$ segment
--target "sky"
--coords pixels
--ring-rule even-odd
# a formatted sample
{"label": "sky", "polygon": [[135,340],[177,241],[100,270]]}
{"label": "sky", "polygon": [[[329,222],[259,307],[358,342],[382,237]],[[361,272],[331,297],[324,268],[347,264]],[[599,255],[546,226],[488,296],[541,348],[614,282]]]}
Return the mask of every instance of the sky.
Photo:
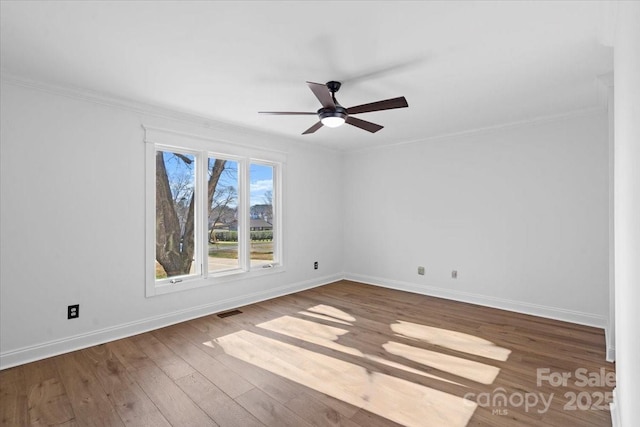
{"label": "sky", "polygon": [[[270,166],[258,164],[250,164],[250,206],[261,204],[265,204],[265,193],[269,191],[273,191],[273,168]],[[237,175],[234,173],[233,175],[229,174],[223,174],[219,181],[219,185],[228,186],[230,185],[238,189]],[[237,170],[237,163],[231,162],[232,164],[227,163],[227,166],[233,169]]]}
{"label": "sky", "polygon": [[[273,167],[266,165],[252,163],[250,166],[250,206],[265,203],[265,193],[269,191],[273,191]],[[178,176],[187,174],[192,175],[193,167],[187,165],[173,156],[165,155],[165,164],[170,181],[170,183]],[[223,173],[218,183],[219,186],[232,186],[238,190],[237,169],[237,163],[232,161],[228,161],[227,166],[229,173]],[[193,159],[192,154],[187,157]],[[233,208],[237,205],[233,203]]]}
{"label": "sky", "polygon": [[256,164],[251,164],[250,169],[250,205],[252,206],[258,204],[265,204],[265,194],[268,190],[273,192],[273,169],[271,166]]}

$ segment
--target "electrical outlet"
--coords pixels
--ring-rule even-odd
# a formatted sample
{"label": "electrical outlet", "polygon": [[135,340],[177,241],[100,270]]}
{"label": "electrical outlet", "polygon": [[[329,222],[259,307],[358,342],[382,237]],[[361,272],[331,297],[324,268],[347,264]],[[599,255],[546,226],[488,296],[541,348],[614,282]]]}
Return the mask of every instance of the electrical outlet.
{"label": "electrical outlet", "polygon": [[418,274],[420,275],[424,275],[425,273],[425,268],[423,266],[419,266],[418,269]]}
{"label": "electrical outlet", "polygon": [[314,270],[317,270],[319,268],[318,261],[315,261],[314,264]]}
{"label": "electrical outlet", "polygon": [[80,317],[79,316],[79,304],[74,304],[76,305],[69,305],[68,308],[68,319],[72,319]]}
{"label": "electrical outlet", "polygon": [[451,276],[453,279],[457,279],[458,274],[457,270],[452,270],[451,275]]}

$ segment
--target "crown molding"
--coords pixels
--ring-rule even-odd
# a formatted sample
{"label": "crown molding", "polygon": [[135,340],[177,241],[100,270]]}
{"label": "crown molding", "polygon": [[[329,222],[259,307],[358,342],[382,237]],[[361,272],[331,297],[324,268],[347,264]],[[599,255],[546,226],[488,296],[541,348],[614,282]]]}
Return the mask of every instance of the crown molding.
{"label": "crown molding", "polygon": [[186,111],[182,111],[153,104],[141,102],[101,92],[68,85],[60,85],[29,79],[9,73],[3,71],[0,77],[0,81],[4,83],[83,101],[158,118],[175,120],[209,130],[234,134],[252,138],[274,138],[284,142],[300,144],[299,140],[280,134],[267,132],[214,118],[203,116]]}
{"label": "crown molding", "polygon": [[[2,72],[0,80],[4,83],[36,90],[57,95],[145,115],[159,118],[176,120],[208,130],[239,135],[249,138],[275,138],[282,142],[301,144],[300,140],[289,136],[265,131],[219,120],[215,118],[198,115],[190,112],[177,110],[78,87],[59,85],[29,79]],[[540,116],[534,118],[438,135],[363,148],[348,149],[334,148],[321,145],[313,148],[325,151],[343,153],[355,153],[381,150],[403,146],[466,136],[488,134],[510,129],[603,113],[607,107],[591,107],[552,115]]]}
{"label": "crown molding", "polygon": [[598,106],[551,115],[539,116],[534,118],[495,125],[436,135],[423,138],[402,141],[395,143],[351,150],[344,150],[344,152],[351,153],[365,152],[381,150],[403,146],[443,140],[461,137],[490,134],[508,130],[520,128],[535,125],[556,122],[579,117],[583,117],[606,113],[607,108]]}

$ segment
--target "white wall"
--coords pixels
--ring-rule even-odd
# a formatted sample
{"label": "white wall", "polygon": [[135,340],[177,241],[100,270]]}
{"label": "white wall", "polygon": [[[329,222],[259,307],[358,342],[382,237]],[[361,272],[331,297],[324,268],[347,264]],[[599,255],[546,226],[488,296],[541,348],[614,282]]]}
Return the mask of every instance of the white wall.
{"label": "white wall", "polygon": [[[287,141],[211,123],[201,126],[189,121],[163,118],[128,108],[121,108],[27,87],[3,81],[1,107],[1,189],[0,364],[5,367],[149,329],[338,279],[342,273],[341,214],[334,207],[341,202],[341,156],[336,152],[314,149],[310,145]],[[144,182],[143,123],[287,152],[284,224],[287,259],[286,272],[248,280],[145,299]],[[80,319],[66,320],[67,305],[80,303]],[[315,260],[321,264],[318,272],[312,269]]]}
{"label": "white wall", "polygon": [[[129,107],[122,108],[9,83],[2,82],[1,169],[0,367],[5,367],[138,332],[334,280],[344,276],[371,283],[605,327],[608,307],[608,187],[607,116],[601,112],[379,149],[343,154],[209,122],[198,125],[192,120],[167,119]],[[142,123],[287,152],[285,225],[287,272],[255,279],[150,298],[144,298],[144,149]],[[66,320],[66,305],[80,303],[80,320]],[[418,264],[426,267],[426,276],[416,274]],[[459,270],[459,279],[450,279],[451,269]],[[315,260],[321,264],[317,272],[311,268]]]}
{"label": "white wall", "polygon": [[[608,152],[607,115],[605,110],[552,120],[353,153],[347,155],[345,173],[345,200],[347,204],[345,226],[345,271],[348,277],[370,283],[604,327],[608,313]],[[417,266],[426,266],[425,276],[417,275]],[[453,269],[458,270],[458,280],[450,278]]]}
{"label": "white wall", "polygon": [[619,426],[630,427],[638,425],[640,418],[640,337],[640,311],[638,306],[640,302],[640,35],[640,2],[618,2],[618,17],[614,49],[615,135],[615,151],[614,155],[615,173],[614,182],[615,236],[616,360],[617,384],[615,404],[612,410],[614,421]]}

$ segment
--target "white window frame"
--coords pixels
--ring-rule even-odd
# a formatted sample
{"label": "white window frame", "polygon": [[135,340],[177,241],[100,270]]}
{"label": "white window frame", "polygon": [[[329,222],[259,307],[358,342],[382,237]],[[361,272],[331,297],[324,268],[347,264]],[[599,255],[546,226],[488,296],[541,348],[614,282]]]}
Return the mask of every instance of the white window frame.
{"label": "white window frame", "polygon": [[[146,296],[147,297],[230,282],[284,271],[283,218],[283,178],[286,161],[286,153],[220,141],[197,135],[192,135],[165,129],[143,126],[145,131],[145,188],[146,192],[145,267]],[[195,200],[195,243],[194,254],[196,266],[196,274],[177,276],[156,281],[155,272],[156,207],[155,202],[156,182],[155,158],[157,150],[164,151],[172,151],[193,154],[195,158],[196,189]],[[213,272],[208,272],[208,241],[204,230],[208,230],[207,199],[206,189],[207,175],[207,163],[210,157],[238,162],[238,268]],[[273,226],[274,262],[258,268],[251,268],[250,251],[250,218],[249,214],[250,202],[250,183],[249,168],[250,164],[266,165],[273,168]]]}

